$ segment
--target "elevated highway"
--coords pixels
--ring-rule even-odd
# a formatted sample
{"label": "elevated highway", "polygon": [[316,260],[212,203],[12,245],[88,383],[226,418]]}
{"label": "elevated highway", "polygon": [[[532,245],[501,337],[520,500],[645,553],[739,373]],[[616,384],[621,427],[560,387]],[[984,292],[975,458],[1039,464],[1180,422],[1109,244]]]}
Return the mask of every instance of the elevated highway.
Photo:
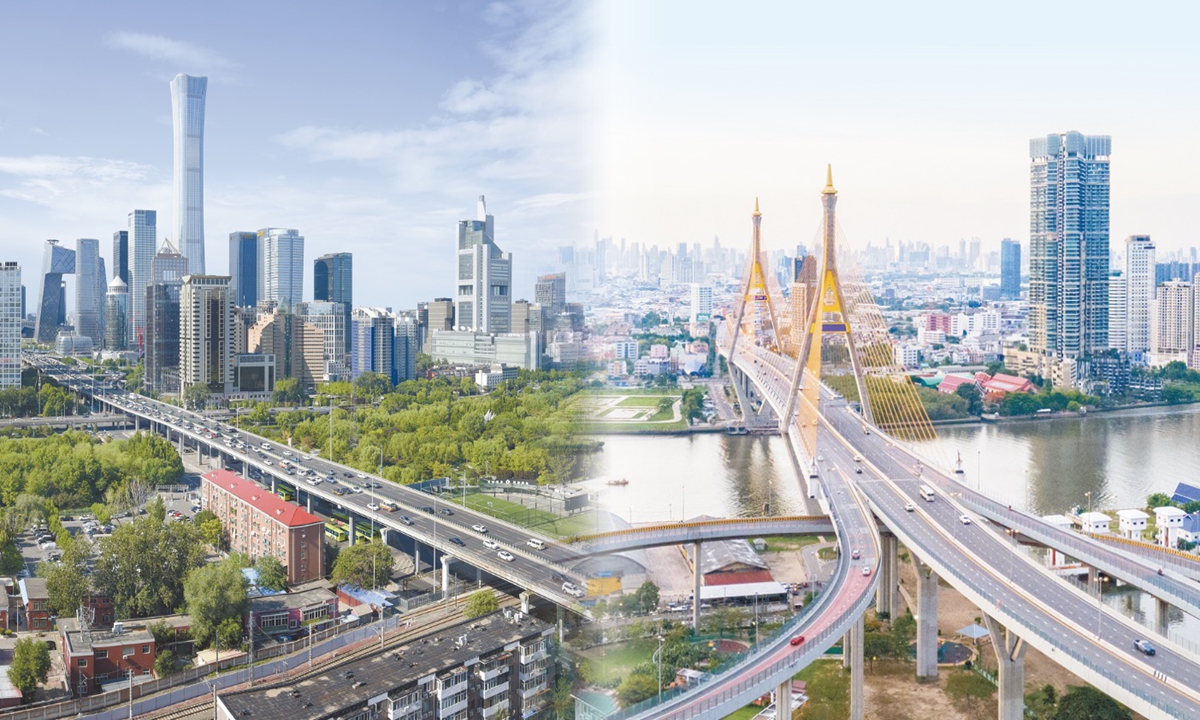
{"label": "elevated highway", "polygon": [[834,533],[834,522],[827,516],[786,516],[776,517],[723,519],[661,524],[600,533],[572,538],[579,552],[590,555],[608,554],[643,548],[719,540],[790,535],[817,535]]}

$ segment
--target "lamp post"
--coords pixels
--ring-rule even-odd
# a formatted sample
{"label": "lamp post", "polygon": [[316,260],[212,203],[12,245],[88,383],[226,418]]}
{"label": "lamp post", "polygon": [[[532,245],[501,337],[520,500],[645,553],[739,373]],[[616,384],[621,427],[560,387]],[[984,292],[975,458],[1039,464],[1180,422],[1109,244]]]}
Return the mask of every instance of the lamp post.
{"label": "lamp post", "polygon": [[1088,491],[1084,493],[1088,500],[1088,513],[1090,514],[1092,511],[1092,492]]}
{"label": "lamp post", "polygon": [[658,689],[658,703],[662,703],[662,688],[661,665],[661,654],[663,646],[664,636],[658,635],[659,646],[654,655],[654,660],[656,664],[656,677]]}

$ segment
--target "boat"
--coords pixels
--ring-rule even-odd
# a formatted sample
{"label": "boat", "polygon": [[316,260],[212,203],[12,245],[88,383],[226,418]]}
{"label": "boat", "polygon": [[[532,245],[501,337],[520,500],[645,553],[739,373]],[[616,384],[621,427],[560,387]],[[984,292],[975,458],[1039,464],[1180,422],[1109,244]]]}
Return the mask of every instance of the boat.
{"label": "boat", "polygon": [[628,485],[629,480],[622,478],[607,481],[606,485],[613,486],[624,486]]}

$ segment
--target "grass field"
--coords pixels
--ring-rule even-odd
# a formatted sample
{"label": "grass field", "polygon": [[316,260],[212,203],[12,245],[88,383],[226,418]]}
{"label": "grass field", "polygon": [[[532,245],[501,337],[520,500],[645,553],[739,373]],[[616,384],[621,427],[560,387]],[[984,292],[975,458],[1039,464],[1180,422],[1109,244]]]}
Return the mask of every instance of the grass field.
{"label": "grass field", "polygon": [[652,655],[658,646],[657,641],[645,638],[627,642],[593,648],[586,653],[591,660],[599,682],[603,683],[623,678],[638,664],[650,661]]}
{"label": "grass field", "polygon": [[663,394],[655,396],[651,395],[639,396],[632,396],[624,397],[618,404],[619,407],[641,407],[650,408],[657,407],[663,399],[667,399],[678,400],[681,396],[678,394]]}
{"label": "grass field", "polygon": [[800,535],[798,536],[784,536],[764,538],[767,544],[766,552],[773,552],[796,551],[803,547],[817,543],[820,539],[815,535]]}
{"label": "grass field", "polygon": [[[574,516],[562,517],[546,510],[532,508],[495,496],[478,493],[469,493],[466,497],[466,506],[474,510],[519,526],[530,528],[549,535],[565,538],[596,532],[597,520],[592,510]],[[463,499],[461,495],[452,496],[448,493],[443,499],[458,505],[463,505]]]}

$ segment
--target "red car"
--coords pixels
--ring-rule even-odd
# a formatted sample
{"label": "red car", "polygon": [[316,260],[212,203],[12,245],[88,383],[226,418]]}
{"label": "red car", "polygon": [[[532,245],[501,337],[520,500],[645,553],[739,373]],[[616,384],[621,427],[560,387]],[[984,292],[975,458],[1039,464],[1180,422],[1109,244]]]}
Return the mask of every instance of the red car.
{"label": "red car", "polygon": [[803,643],[806,636],[800,635],[795,637],[790,641],[790,645],[797,646]]}

